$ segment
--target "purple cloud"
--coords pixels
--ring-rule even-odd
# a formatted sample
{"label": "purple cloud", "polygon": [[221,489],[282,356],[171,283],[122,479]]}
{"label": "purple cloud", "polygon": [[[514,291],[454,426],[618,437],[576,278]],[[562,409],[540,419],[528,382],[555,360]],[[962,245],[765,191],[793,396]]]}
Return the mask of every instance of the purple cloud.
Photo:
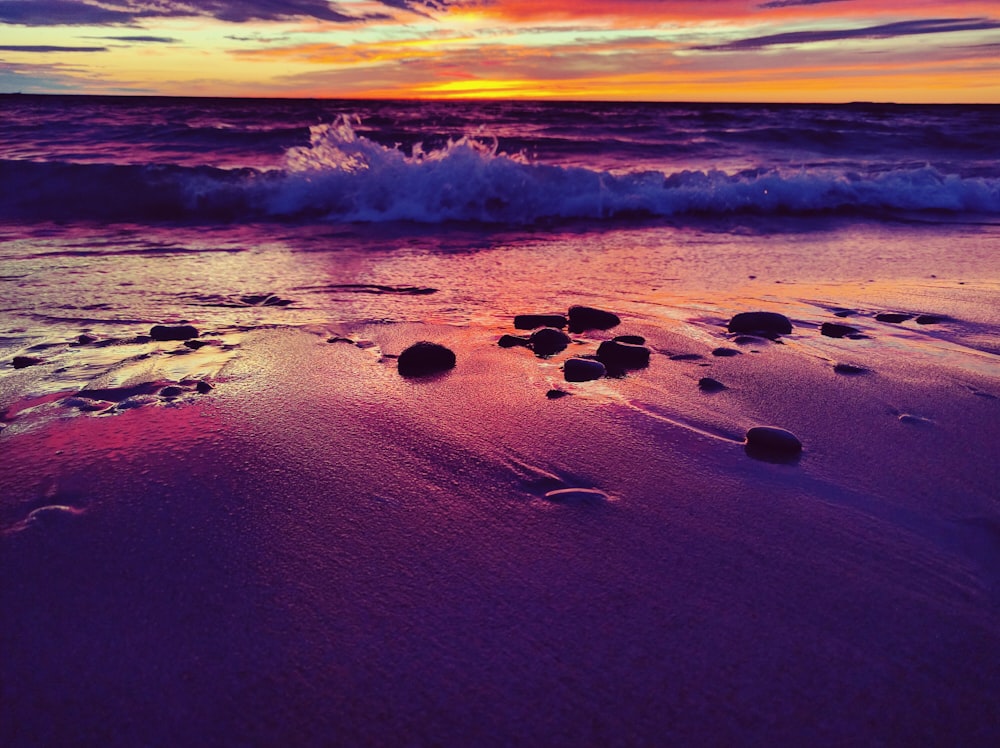
{"label": "purple cloud", "polygon": [[1000,22],[987,18],[965,18],[963,19],[930,19],[898,22],[854,29],[838,29],[781,33],[772,35],[747,38],[716,45],[697,46],[690,48],[703,51],[736,51],[755,50],[770,46],[790,44],[803,44],[852,39],[885,39],[904,36],[999,29]]}
{"label": "purple cloud", "polygon": [[58,46],[46,45],[0,45],[0,51],[17,52],[48,53],[95,52],[103,52],[108,51],[106,47]]}

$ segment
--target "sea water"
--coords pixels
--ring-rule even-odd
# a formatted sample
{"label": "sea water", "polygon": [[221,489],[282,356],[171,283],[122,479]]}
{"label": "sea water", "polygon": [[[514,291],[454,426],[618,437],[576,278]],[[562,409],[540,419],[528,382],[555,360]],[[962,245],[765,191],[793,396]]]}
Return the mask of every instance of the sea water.
{"label": "sea water", "polygon": [[[798,298],[821,305],[853,284],[905,281],[935,291],[983,293],[989,308],[1000,271],[1000,106],[773,105],[273,100],[15,95],[0,97],[0,359],[5,370],[18,354],[42,359],[53,391],[81,385],[122,357],[137,355],[129,343],[160,322],[189,322],[225,343],[226,336],[261,325],[340,325],[364,322],[427,321],[501,327],[515,312],[562,311],[572,303],[598,304],[656,321],[721,315],[731,304],[772,301],[779,284],[808,284]],[[110,345],[100,350],[78,344],[80,334]],[[825,297],[821,284],[841,284]]]}

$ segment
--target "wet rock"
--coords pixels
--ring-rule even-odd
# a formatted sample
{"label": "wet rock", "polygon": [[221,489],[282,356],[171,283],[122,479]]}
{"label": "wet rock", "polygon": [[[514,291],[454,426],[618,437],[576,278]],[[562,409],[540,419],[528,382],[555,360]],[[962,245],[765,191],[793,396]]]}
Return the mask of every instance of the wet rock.
{"label": "wet rock", "polygon": [[96,342],[97,338],[94,336],[86,334],[82,334],[77,337],[77,344],[81,345],[85,345]]}
{"label": "wet rock", "polygon": [[933,315],[928,314],[916,316],[915,323],[922,325],[928,325],[937,324],[946,321],[946,317],[939,315]]}
{"label": "wet rock", "polygon": [[43,363],[43,360],[35,357],[25,356],[15,356],[12,361],[12,365],[14,369],[23,369]]}
{"label": "wet rock", "polygon": [[837,373],[847,375],[858,375],[868,373],[868,369],[862,366],[846,363],[837,363],[834,367],[834,371]]}
{"label": "wet rock", "polygon": [[778,336],[791,333],[792,325],[789,319],[783,315],[772,312],[743,312],[735,315],[728,323],[728,331],[732,333],[743,333],[760,334],[766,337]]}
{"label": "wet rock", "polygon": [[607,330],[620,324],[620,319],[616,314],[603,310],[586,306],[572,306],[568,311],[568,320],[571,331],[580,332],[590,329]]}
{"label": "wet rock", "polygon": [[526,337],[503,334],[498,341],[498,345],[503,348],[522,347],[530,347],[531,343],[530,339]]}
{"label": "wet rock", "polygon": [[898,324],[906,321],[912,319],[915,315],[902,313],[880,313],[875,315],[876,321]]}
{"label": "wet rock", "polygon": [[860,330],[855,327],[838,323],[824,322],[821,326],[820,331],[823,336],[834,338],[842,338],[847,336],[859,334]]}
{"label": "wet rock", "polygon": [[532,333],[529,340],[532,350],[539,356],[549,356],[562,351],[567,347],[570,341],[569,336],[559,330],[552,328],[542,328]]}
{"label": "wet rock", "polygon": [[164,398],[175,398],[185,393],[184,388],[176,385],[168,385],[159,390],[159,395]]}
{"label": "wet rock", "polygon": [[149,336],[153,341],[182,341],[198,337],[199,333],[197,329],[190,325],[156,325],[151,328]]}
{"label": "wet rock", "polygon": [[195,386],[195,390],[200,394],[206,394],[210,392],[214,389],[211,384],[203,380],[197,382]]}
{"label": "wet rock", "polygon": [[542,327],[563,328],[567,326],[567,319],[564,315],[552,314],[519,314],[514,317],[514,326],[516,329],[531,330]]}
{"label": "wet rock", "polygon": [[439,344],[425,341],[420,341],[405,349],[399,356],[397,360],[398,373],[405,377],[420,377],[438,373],[452,369],[456,363],[455,354],[449,349]]}
{"label": "wet rock", "polygon": [[183,345],[193,350],[197,350],[210,344],[207,341],[195,339],[191,339],[184,341]]}
{"label": "wet rock", "polygon": [[699,360],[703,359],[703,356],[699,354],[689,353],[683,354],[674,354],[669,356],[669,360],[680,361],[690,361]]}
{"label": "wet rock", "polygon": [[644,345],[646,341],[644,337],[637,335],[620,335],[613,338],[613,342],[625,343],[633,345]]}
{"label": "wet rock", "polygon": [[718,357],[731,357],[739,355],[743,355],[741,351],[734,349],[722,347],[718,347],[712,351],[712,355]]}
{"label": "wet rock", "polygon": [[553,388],[546,392],[546,397],[551,400],[558,399],[571,395],[566,391]]}
{"label": "wet rock", "polygon": [[640,369],[648,366],[650,357],[650,351],[646,346],[612,340],[602,342],[598,348],[597,355],[598,360],[608,369]]}
{"label": "wet rock", "polygon": [[710,377],[702,377],[698,383],[699,389],[704,392],[713,393],[726,389],[726,386],[722,382]]}
{"label": "wet rock", "polygon": [[579,382],[590,381],[602,378],[606,373],[606,368],[601,362],[593,359],[571,358],[564,363],[564,376],[566,381],[575,382]]}
{"label": "wet rock", "polygon": [[750,428],[746,435],[746,442],[745,447],[747,454],[753,457],[770,461],[790,461],[798,458],[802,450],[802,445],[799,439],[789,431],[776,427],[764,426]]}

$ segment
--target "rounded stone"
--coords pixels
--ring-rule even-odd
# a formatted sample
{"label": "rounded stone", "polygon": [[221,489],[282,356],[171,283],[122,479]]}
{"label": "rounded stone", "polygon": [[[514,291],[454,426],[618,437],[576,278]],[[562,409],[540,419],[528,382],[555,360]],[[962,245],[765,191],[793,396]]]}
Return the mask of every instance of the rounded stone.
{"label": "rounded stone", "polygon": [[853,326],[829,322],[824,322],[821,326],[820,331],[823,336],[834,338],[842,338],[850,335],[854,335],[860,333],[859,329]]}
{"label": "rounded stone", "polygon": [[746,435],[746,451],[752,456],[766,459],[785,460],[794,459],[799,456],[802,450],[802,445],[799,439],[793,434],[785,429],[769,426],[760,426],[749,429]]}
{"label": "rounded stone", "polygon": [[789,319],[782,314],[771,312],[741,312],[732,317],[728,324],[728,331],[734,333],[756,333],[768,336],[774,336],[792,333],[792,325]]}
{"label": "rounded stone", "polygon": [[599,361],[591,359],[575,358],[570,358],[564,364],[564,376],[566,381],[575,382],[579,382],[590,381],[602,378],[606,373],[606,367]]}
{"label": "rounded stone", "polygon": [[902,313],[890,313],[881,313],[874,315],[877,321],[890,323],[894,324],[898,324],[912,319],[914,315]]}
{"label": "rounded stone", "polygon": [[742,355],[742,352],[735,349],[727,348],[723,347],[719,347],[712,351],[712,355],[718,357],[731,357],[739,355]]}
{"label": "rounded stone", "polygon": [[532,333],[529,340],[532,350],[539,356],[549,356],[562,351],[568,346],[570,339],[566,334],[559,330],[552,328],[542,328]]}
{"label": "rounded stone", "polygon": [[635,335],[620,335],[613,338],[613,342],[625,343],[635,345],[644,345],[646,341],[643,336]]}
{"label": "rounded stone", "polygon": [[504,334],[498,340],[498,346],[503,348],[522,347],[530,347],[530,340],[526,337]]}
{"label": "rounded stone", "polygon": [[15,356],[12,361],[12,365],[14,369],[21,369],[37,365],[43,363],[42,359],[28,356]]}
{"label": "rounded stone", "polygon": [[397,362],[398,373],[405,377],[420,377],[439,373],[454,368],[456,360],[455,354],[449,349],[439,344],[425,341],[420,341],[405,349],[399,356]]}
{"label": "rounded stone", "polygon": [[572,330],[579,331],[590,329],[609,329],[620,324],[620,318],[614,313],[592,307],[576,305],[569,308],[568,313],[569,326]]}
{"label": "rounded stone", "polygon": [[153,341],[182,341],[198,337],[199,333],[197,329],[190,325],[156,325],[151,328],[149,336]]}
{"label": "rounded stone", "polygon": [[607,368],[638,369],[648,367],[650,356],[650,350],[645,346],[612,340],[602,342],[598,348],[597,357]]}
{"label": "rounded stone", "polygon": [[726,387],[722,382],[710,377],[704,377],[699,380],[698,385],[700,390],[710,393],[717,392],[726,389]]}

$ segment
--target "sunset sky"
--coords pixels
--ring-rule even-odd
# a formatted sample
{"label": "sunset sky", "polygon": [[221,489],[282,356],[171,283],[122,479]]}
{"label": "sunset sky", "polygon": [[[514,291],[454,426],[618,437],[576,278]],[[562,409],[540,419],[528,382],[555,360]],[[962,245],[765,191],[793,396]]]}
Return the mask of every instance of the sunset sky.
{"label": "sunset sky", "polygon": [[672,101],[871,101],[1000,103],[1000,4],[995,0],[700,0],[693,2],[655,0],[231,0],[0,0],[0,92],[412,98],[481,97]]}

